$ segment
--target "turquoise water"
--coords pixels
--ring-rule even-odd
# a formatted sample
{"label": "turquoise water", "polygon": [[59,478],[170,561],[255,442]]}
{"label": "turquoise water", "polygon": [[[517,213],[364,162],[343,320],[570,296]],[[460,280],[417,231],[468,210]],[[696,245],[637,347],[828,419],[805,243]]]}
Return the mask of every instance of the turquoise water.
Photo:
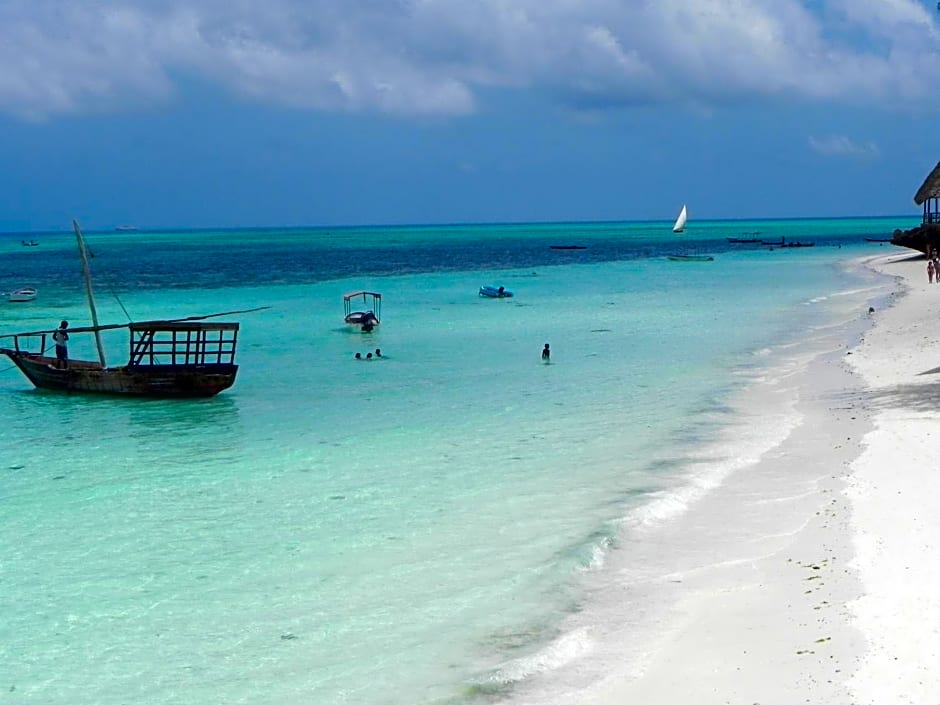
{"label": "turquoise water", "polygon": [[[694,500],[701,451],[742,419],[734,394],[782,368],[789,345],[865,309],[879,284],[843,264],[890,246],[864,241],[913,224],[897,219],[698,222],[679,238],[657,223],[545,224],[267,231],[88,233],[101,321],[156,318],[271,306],[240,319],[239,376],[233,388],[210,400],[170,401],[68,396],[34,391],[16,369],[0,372],[0,530],[0,690],[6,703],[434,703],[510,699],[521,685],[566,662],[551,645],[566,644],[565,619],[586,606],[585,584],[602,576],[612,554],[629,552],[631,526],[667,521]],[[35,236],[41,246],[22,249],[19,235],[0,238],[9,276],[0,286],[37,285],[36,302],[0,305],[0,334],[87,322],[73,237],[66,232]],[[342,294],[359,288],[383,292],[382,324],[370,335],[343,326]],[[814,240],[814,248],[787,250],[729,245],[725,239],[757,231],[769,239]],[[767,446],[767,433],[724,451],[729,458],[758,454]],[[665,258],[678,248],[715,255],[710,263],[675,263]],[[105,337],[111,364],[124,362],[126,342],[120,332]],[[480,284],[505,285],[516,296],[499,301],[476,296]],[[71,355],[93,358],[92,343],[73,336]],[[358,363],[352,356],[379,347],[384,359]],[[579,244],[585,250],[551,251],[548,244]],[[545,341],[553,348],[551,365],[539,360]],[[709,486],[721,486],[713,467]]]}

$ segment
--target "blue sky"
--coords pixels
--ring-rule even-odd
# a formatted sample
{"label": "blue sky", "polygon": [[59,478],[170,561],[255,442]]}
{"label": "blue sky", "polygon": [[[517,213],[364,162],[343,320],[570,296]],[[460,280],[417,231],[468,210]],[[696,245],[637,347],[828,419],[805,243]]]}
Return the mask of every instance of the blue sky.
{"label": "blue sky", "polygon": [[935,2],[905,0],[221,0],[0,0],[0,231],[67,229],[73,216],[89,229],[131,224],[144,228],[574,220],[672,219],[685,202],[693,219],[918,214],[912,195],[940,157],[940,15]]}

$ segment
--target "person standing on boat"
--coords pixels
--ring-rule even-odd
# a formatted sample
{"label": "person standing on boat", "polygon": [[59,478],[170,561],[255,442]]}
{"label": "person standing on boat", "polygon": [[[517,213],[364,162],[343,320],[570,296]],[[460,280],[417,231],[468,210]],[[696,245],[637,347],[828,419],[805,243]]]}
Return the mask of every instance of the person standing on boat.
{"label": "person standing on boat", "polygon": [[56,358],[56,368],[68,369],[68,344],[69,336],[66,329],[68,328],[68,321],[63,320],[58,328],[53,333],[52,337],[55,344]]}

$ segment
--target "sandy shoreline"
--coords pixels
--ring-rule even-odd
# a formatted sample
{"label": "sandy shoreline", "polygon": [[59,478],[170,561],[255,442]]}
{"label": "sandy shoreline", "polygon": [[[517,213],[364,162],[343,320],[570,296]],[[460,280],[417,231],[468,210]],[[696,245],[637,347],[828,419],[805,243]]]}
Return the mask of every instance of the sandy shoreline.
{"label": "sandy shoreline", "polygon": [[[923,259],[902,254],[870,259],[866,266],[895,277],[891,307],[873,312],[871,326],[860,341],[815,358],[800,380],[799,407],[804,420],[778,449],[744,477],[732,477],[719,494],[739,497],[742,513],[728,520],[749,523],[753,504],[782,503],[787,509],[766,523],[782,531],[775,542],[762,535],[754,544],[728,542],[728,565],[712,565],[698,577],[684,576],[685,588],[675,612],[682,617],[637,678],[607,682],[583,701],[605,705],[616,703],[759,703],[763,705],[802,703],[926,703],[940,700],[940,679],[934,671],[940,645],[940,601],[932,595],[940,577],[934,549],[940,541],[940,513],[935,508],[940,492],[932,442],[940,437],[940,323],[930,315],[940,286],[927,284]],[[789,490],[779,497],[765,496],[767,478],[789,477]]]}
{"label": "sandy shoreline", "polygon": [[[576,669],[555,684],[555,696],[522,695],[516,702],[551,702],[555,705],[738,703],[747,705],[928,703],[940,701],[940,679],[931,672],[940,648],[940,601],[931,594],[940,577],[933,550],[940,541],[940,479],[932,462],[932,442],[940,436],[940,327],[931,314],[940,285],[927,285],[923,259],[902,253],[865,259],[863,265],[890,277],[878,291],[865,292],[850,301],[861,312],[826,335],[823,346],[799,361],[781,382],[801,419],[782,441],[752,466],[725,478],[720,489],[699,500],[675,526],[658,534],[659,545],[676,554],[676,571],[652,577],[666,607],[651,611],[643,630],[616,626],[594,636],[606,653],[620,653],[620,662],[605,663],[602,677],[589,678]],[[627,563],[618,568],[624,582],[604,596],[607,603],[630,601],[637,572]],[[634,563],[643,563],[643,546],[625,552]]]}
{"label": "sandy shoreline", "polygon": [[924,258],[904,255],[877,259],[876,269],[900,278],[900,287],[906,292],[879,320],[851,360],[866,384],[866,399],[874,420],[875,430],[864,438],[864,453],[853,463],[847,493],[852,503],[855,553],[852,565],[862,580],[862,594],[850,604],[854,623],[865,635],[868,645],[848,683],[855,703],[924,703],[940,701],[940,677],[935,670],[940,649],[940,600],[935,596],[940,574],[935,550],[940,546],[940,513],[936,510],[940,488],[934,444],[940,436],[940,333],[935,312],[940,286],[927,283]]}

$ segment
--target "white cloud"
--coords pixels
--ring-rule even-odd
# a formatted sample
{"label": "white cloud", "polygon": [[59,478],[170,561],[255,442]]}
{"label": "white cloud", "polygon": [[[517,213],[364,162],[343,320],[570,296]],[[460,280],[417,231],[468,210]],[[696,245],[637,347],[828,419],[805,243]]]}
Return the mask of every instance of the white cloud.
{"label": "white cloud", "polygon": [[539,89],[576,108],[671,103],[713,107],[732,101],[795,99],[880,103],[919,97],[923,77],[940,74],[940,34],[935,16],[915,0],[443,0],[165,0],[95,0],[0,0],[0,112],[39,117],[168,99],[176,73],[199,76],[253,100],[314,109],[450,115],[475,111],[480,88],[494,87]]}
{"label": "white cloud", "polygon": [[820,154],[826,156],[843,157],[861,160],[877,159],[880,155],[880,151],[875,143],[870,141],[862,143],[856,142],[844,135],[835,135],[823,138],[809,137],[809,144],[812,150]]}

